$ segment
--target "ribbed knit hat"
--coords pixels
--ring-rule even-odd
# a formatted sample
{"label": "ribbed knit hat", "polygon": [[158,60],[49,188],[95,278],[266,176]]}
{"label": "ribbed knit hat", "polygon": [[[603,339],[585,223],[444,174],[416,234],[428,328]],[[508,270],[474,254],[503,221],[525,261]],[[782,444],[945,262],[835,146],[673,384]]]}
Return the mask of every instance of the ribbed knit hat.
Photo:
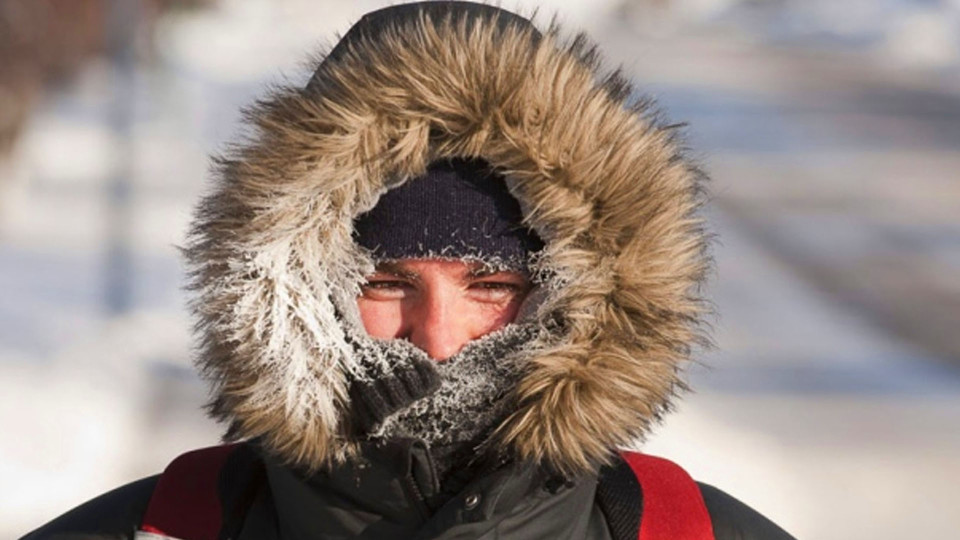
{"label": "ribbed knit hat", "polygon": [[523,217],[519,203],[509,192],[504,179],[482,159],[457,159],[434,161],[423,175],[385,193],[372,210],[360,216],[355,222],[355,238],[358,244],[372,251],[376,259],[433,258],[470,258],[516,268],[525,267],[531,254],[542,249],[543,243],[536,233],[522,224]]}

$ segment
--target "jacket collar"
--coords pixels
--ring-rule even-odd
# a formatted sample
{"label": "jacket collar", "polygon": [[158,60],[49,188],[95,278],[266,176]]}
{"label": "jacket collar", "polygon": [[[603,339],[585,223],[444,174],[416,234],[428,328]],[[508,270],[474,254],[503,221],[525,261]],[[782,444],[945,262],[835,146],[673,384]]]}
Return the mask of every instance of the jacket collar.
{"label": "jacket collar", "polygon": [[476,469],[476,475],[463,483],[450,482],[454,487],[442,486],[434,468],[429,450],[420,440],[401,439],[384,443],[363,445],[359,459],[339,467],[309,475],[266,458],[267,479],[280,537],[296,539],[347,538],[363,536],[373,538],[401,538],[432,537],[438,532],[465,524],[498,521],[511,513],[520,501],[563,488],[541,467],[527,463],[486,464]]}

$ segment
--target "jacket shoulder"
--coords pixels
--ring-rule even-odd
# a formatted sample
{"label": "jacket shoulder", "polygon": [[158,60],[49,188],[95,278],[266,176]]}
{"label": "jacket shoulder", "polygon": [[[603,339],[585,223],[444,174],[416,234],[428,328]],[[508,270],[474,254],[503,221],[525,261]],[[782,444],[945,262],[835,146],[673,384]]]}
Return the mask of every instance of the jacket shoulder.
{"label": "jacket shoulder", "polygon": [[[662,478],[666,473],[669,484],[679,484],[687,487],[679,491],[667,489],[667,493],[659,493],[658,497],[695,497],[698,490],[710,520],[708,527],[712,530],[714,540],[793,540],[792,536],[758,512],[729,494],[711,485],[695,481],[675,464],[663,459],[646,456],[642,464],[646,466],[653,465],[652,478]],[[645,514],[644,491],[636,473],[627,460],[630,456],[639,454],[623,453],[618,460],[600,471],[596,500],[615,538],[635,538],[641,522]],[[651,474],[645,474],[649,480]]]}
{"label": "jacket shoulder", "polygon": [[698,482],[703,499],[711,519],[715,540],[796,540],[792,536],[757,511],[725,492],[711,485]]}
{"label": "jacket shoulder", "polygon": [[132,538],[141,521],[159,476],[155,475],[125,485],[97,497],[69,511],[20,539],[24,540],[119,540]]}

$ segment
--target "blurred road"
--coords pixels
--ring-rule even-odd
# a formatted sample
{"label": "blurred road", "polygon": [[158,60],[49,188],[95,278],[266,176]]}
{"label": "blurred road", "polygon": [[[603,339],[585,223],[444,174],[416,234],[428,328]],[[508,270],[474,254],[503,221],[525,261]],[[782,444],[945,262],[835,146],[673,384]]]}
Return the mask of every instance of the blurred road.
{"label": "blurred road", "polygon": [[[582,1],[574,12],[611,15],[583,22],[613,63],[622,63],[643,92],[655,95],[671,120],[689,122],[689,142],[713,178],[710,220],[719,237],[714,292],[717,348],[690,371],[694,389],[645,449],[672,457],[702,479],[742,498],[803,539],[950,538],[960,533],[960,517],[954,512],[960,489],[960,332],[960,201],[960,79],[955,72],[910,71],[863,55],[763,44],[727,29],[696,28],[651,34],[634,16]],[[31,120],[13,162],[0,165],[0,291],[0,426],[13,436],[0,441],[0,483],[18,487],[0,496],[0,538],[14,537],[71,506],[123,482],[155,472],[181,450],[215,442],[220,431],[199,412],[205,393],[189,366],[190,322],[183,309],[178,245],[205,175],[208,155],[236,133],[239,109],[282,73],[295,73],[304,51],[382,1],[357,2],[349,8],[318,7],[311,1],[287,1],[274,10],[263,3],[236,0],[219,12],[168,21],[159,29],[157,63],[139,68],[123,94],[133,102],[132,142],[132,311],[110,318],[103,306],[110,284],[104,283],[106,182],[122,157],[108,119],[118,96],[110,64],[91,64],[76,83],[53,96]]]}

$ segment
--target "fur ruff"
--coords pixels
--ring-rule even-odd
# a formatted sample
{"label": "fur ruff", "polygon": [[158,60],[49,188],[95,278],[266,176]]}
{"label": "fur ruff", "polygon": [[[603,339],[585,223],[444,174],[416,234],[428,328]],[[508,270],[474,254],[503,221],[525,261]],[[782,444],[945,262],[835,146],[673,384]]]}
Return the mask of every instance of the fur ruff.
{"label": "fur ruff", "polygon": [[550,285],[526,320],[547,329],[521,351],[524,372],[512,395],[513,411],[493,431],[494,444],[521,459],[537,460],[567,474],[590,470],[609,460],[614,449],[641,440],[683,386],[681,374],[694,344],[705,343],[701,321],[707,311],[698,291],[710,264],[699,210],[703,175],[683,156],[672,127],[661,124],[646,101],[635,101],[630,86],[616,73],[604,73],[595,50],[582,35],[566,42],[555,25],[541,35],[532,28],[513,24],[500,29],[490,17],[432,19],[423,14],[354,41],[334,62],[324,63],[308,88],[280,87],[247,111],[248,138],[218,161],[217,185],[199,206],[185,253],[190,267],[200,349],[198,364],[213,387],[212,415],[231,424],[229,438],[261,438],[266,446],[289,463],[315,469],[343,461],[357,448],[346,420],[347,373],[357,365],[348,335],[361,327],[355,299],[374,263],[351,239],[353,217],[372,207],[384,191],[424,172],[430,161],[453,156],[482,157],[506,174],[511,191],[521,203],[526,221],[547,244],[536,265]]}

